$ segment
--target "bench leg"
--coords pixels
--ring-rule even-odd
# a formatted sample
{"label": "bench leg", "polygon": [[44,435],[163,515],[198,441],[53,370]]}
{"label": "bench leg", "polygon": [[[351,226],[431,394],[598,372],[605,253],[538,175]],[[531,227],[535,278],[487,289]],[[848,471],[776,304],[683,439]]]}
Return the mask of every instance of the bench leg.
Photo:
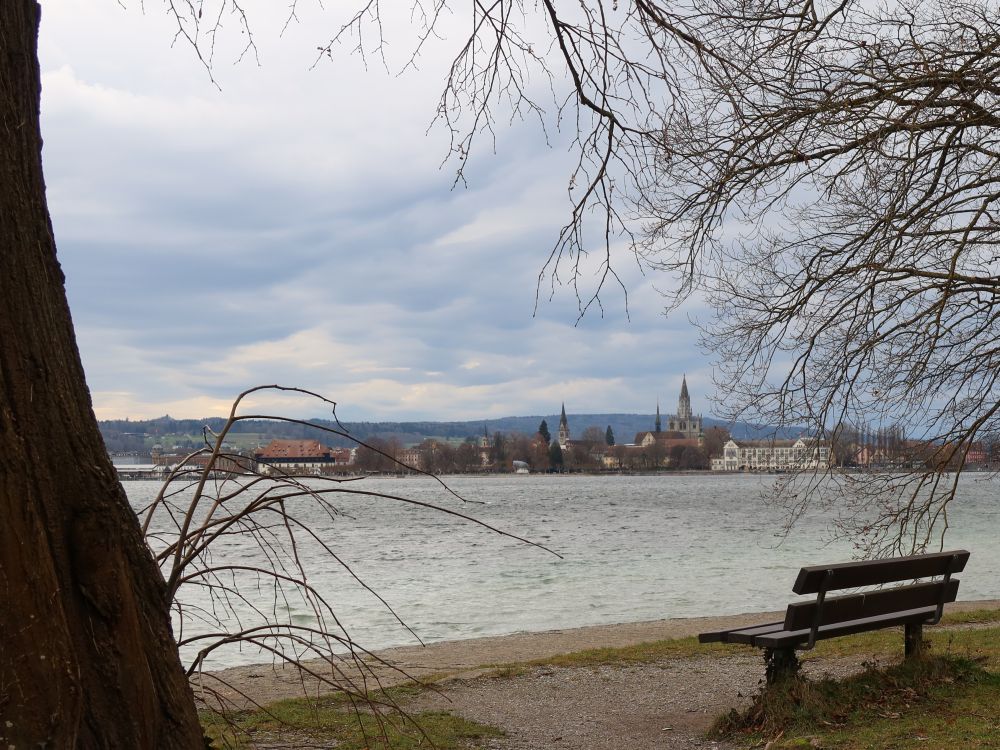
{"label": "bench leg", "polygon": [[787,647],[785,648],[764,648],[764,655],[766,666],[766,683],[771,684],[785,678],[794,676],[799,668],[799,661],[793,648]]}
{"label": "bench leg", "polygon": [[904,625],[904,654],[907,658],[920,655],[923,651],[923,623],[909,623]]}

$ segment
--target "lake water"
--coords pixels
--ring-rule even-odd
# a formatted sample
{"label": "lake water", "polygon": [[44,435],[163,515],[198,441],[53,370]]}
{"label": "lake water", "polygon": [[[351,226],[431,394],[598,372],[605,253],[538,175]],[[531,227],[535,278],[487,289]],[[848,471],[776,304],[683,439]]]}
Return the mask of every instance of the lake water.
{"label": "lake water", "polygon": [[[784,542],[775,535],[782,517],[758,498],[771,479],[761,476],[727,475],[594,476],[512,475],[448,478],[448,485],[472,503],[462,504],[429,478],[372,478],[350,486],[439,504],[552,548],[561,558],[445,514],[384,499],[343,495],[334,501],[344,514],[333,517],[314,511],[306,523],[427,642],[601,624],[779,609],[790,600],[796,570],[803,565],[846,560],[853,554],[848,543],[829,543],[831,535],[822,517],[807,518]],[[999,480],[965,480],[953,510],[946,548],[969,548],[973,553],[960,590],[960,599],[1000,598],[1000,523]],[[320,558],[317,545],[305,544],[300,553],[317,560],[310,579],[330,603],[354,640],[369,649],[416,643],[384,606],[332,560]],[[270,660],[259,652],[234,650],[216,655],[209,668]],[[236,561],[259,562],[259,552],[235,537],[218,551]],[[132,482],[125,486],[136,509],[148,503],[160,487],[154,482]],[[307,622],[309,611],[290,600],[282,613]],[[197,588],[184,594],[183,601],[205,605]]]}

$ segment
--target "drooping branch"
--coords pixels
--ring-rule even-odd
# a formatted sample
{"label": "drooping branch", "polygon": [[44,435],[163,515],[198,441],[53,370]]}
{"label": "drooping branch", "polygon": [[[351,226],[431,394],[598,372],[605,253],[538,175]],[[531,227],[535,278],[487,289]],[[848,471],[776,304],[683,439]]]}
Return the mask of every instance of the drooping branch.
{"label": "drooping branch", "polygon": [[[268,419],[303,425],[361,445],[336,419],[335,403],[309,390],[271,385],[249,389],[237,397],[225,425],[216,433],[205,430],[206,446],[188,455],[172,469],[158,495],[143,512],[143,532],[166,579],[166,593],[174,611],[178,643],[187,674],[193,678],[203,702],[222,712],[253,701],[233,686],[220,683],[226,678],[204,672],[208,662],[232,648],[250,649],[285,666],[307,687],[339,692],[376,713],[390,707],[406,724],[407,716],[372,692],[381,686],[379,674],[391,667],[360,645],[337,614],[332,595],[313,582],[318,570],[328,574],[332,566],[346,573],[347,580],[367,591],[417,642],[423,642],[374,586],[361,578],[331,540],[314,526],[317,514],[335,523],[341,517],[336,501],[357,498],[395,502],[448,516],[549,552],[547,548],[497,528],[444,504],[366,489],[358,477],[321,476],[274,467],[260,468],[253,458],[226,450],[225,443],[233,428],[242,421]],[[240,413],[245,401],[267,390],[303,395],[333,410],[333,427],[296,419]],[[465,501],[438,478],[434,477],[447,499]],[[401,467],[417,471],[370,447]],[[390,715],[378,721],[396,721]]]}

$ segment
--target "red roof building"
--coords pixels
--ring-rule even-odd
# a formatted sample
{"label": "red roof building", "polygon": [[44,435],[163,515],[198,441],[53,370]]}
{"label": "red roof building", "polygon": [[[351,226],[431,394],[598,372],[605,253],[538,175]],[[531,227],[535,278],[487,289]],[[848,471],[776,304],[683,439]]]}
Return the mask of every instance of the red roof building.
{"label": "red roof building", "polygon": [[316,440],[288,440],[274,439],[266,447],[255,452],[255,458],[264,471],[278,471],[290,473],[320,473],[335,466],[350,463],[351,453],[349,449],[335,449],[324,445]]}

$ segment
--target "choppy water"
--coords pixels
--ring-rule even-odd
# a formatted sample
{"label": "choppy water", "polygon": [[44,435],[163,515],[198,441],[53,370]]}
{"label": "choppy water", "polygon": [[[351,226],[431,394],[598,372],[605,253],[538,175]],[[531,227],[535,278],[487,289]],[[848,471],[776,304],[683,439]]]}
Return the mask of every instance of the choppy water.
{"label": "choppy water", "polygon": [[[362,488],[441,504],[553,548],[563,559],[447,515],[382,499],[343,497],[335,502],[345,514],[332,519],[318,512],[308,517],[309,526],[427,642],[518,632],[688,616],[723,614],[780,608],[789,600],[795,573],[802,565],[850,559],[851,549],[844,543],[832,544],[822,518],[806,519],[791,538],[779,543],[780,515],[759,501],[760,488],[770,480],[753,476],[532,476],[449,477],[449,486],[475,504],[461,504],[428,478],[376,478],[363,480]],[[947,547],[966,547],[974,552],[961,584],[960,599],[1000,598],[1000,505],[998,480],[966,481],[952,515]],[[333,562],[324,558],[313,568],[311,582],[322,591],[353,638],[367,648],[379,648],[415,642],[383,605]],[[156,483],[134,482],[126,487],[136,509],[146,504],[159,489]],[[257,652],[219,653],[210,667],[269,660]],[[260,558],[245,542],[233,541],[227,553],[248,562]],[[291,602],[292,616],[306,620],[308,612]],[[301,550],[306,557],[319,554],[313,544]],[[186,594],[196,604],[200,595],[196,589]]]}

